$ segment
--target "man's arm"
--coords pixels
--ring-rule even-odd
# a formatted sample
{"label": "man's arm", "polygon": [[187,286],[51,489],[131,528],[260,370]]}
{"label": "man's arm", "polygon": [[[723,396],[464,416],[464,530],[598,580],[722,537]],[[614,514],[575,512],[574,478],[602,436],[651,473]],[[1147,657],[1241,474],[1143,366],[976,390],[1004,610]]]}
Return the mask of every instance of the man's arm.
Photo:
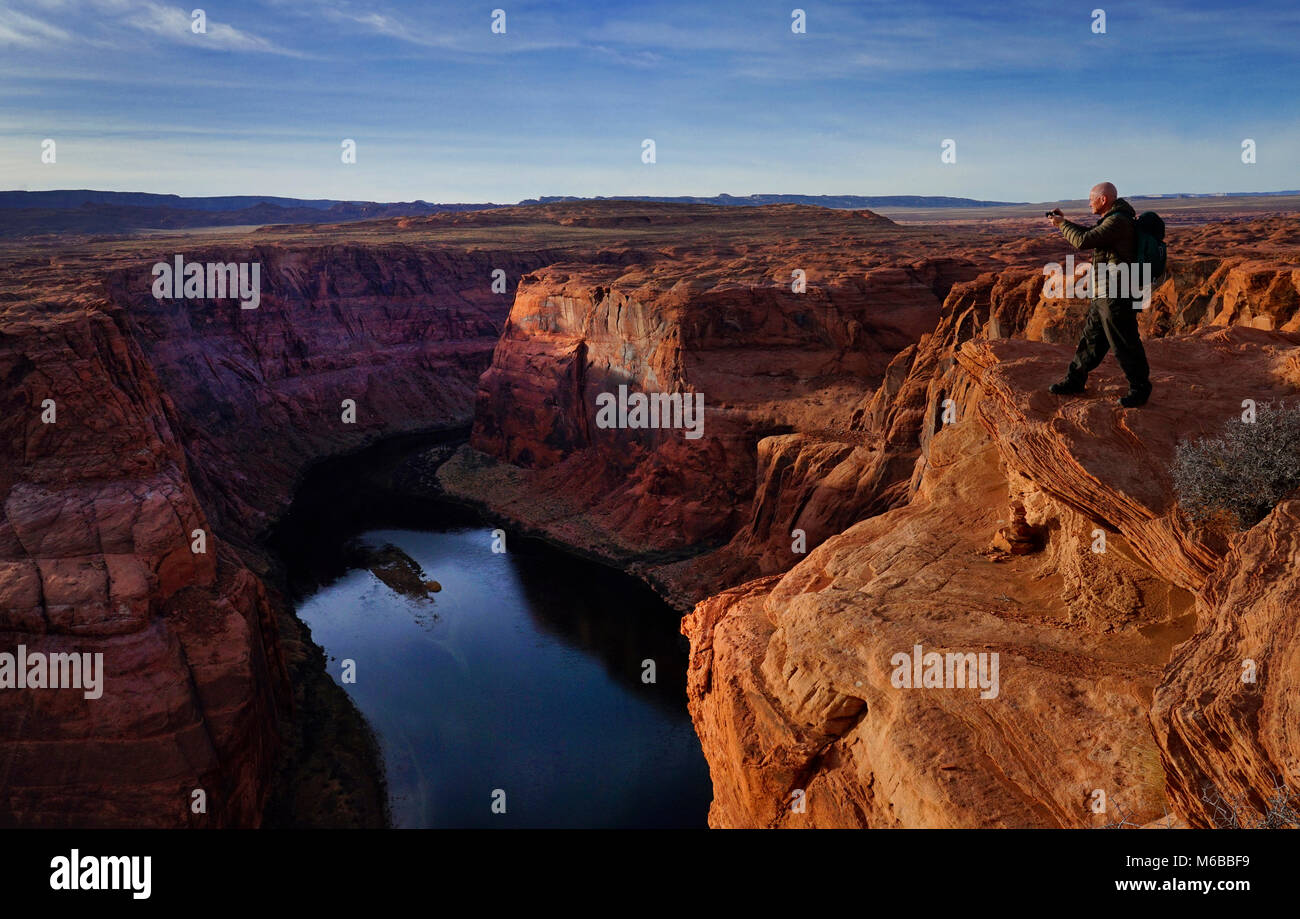
{"label": "man's arm", "polygon": [[1103,248],[1115,251],[1121,243],[1119,222],[1122,218],[1116,214],[1109,214],[1093,227],[1089,228],[1065,219],[1059,224],[1059,228],[1067,241],[1077,249],[1084,250]]}

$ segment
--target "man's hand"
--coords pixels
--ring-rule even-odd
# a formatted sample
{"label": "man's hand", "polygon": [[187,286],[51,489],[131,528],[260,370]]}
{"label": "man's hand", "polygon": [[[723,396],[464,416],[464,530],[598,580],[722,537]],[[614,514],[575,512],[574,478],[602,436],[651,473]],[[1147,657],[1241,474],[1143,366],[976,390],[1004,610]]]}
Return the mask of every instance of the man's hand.
{"label": "man's hand", "polygon": [[1049,220],[1055,228],[1059,228],[1065,221],[1063,214],[1059,208],[1047,215]]}

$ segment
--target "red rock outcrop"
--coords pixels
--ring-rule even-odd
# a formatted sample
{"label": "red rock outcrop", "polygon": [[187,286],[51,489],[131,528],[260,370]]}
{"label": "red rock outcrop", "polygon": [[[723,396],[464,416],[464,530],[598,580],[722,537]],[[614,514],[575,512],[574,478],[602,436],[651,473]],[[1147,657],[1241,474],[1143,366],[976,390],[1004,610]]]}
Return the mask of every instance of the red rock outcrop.
{"label": "red rock outcrop", "polygon": [[[862,514],[887,505],[879,499],[901,467],[869,456],[867,436],[852,430],[852,408],[871,394],[897,354],[933,328],[948,288],[980,271],[975,261],[947,256],[920,260],[898,256],[925,237],[852,214],[827,217],[805,208],[753,208],[746,222],[792,235],[826,223],[843,233],[783,252],[770,243],[740,253],[677,246],[627,265],[605,267],[566,263],[524,276],[489,371],[481,378],[471,446],[439,473],[449,491],[484,503],[542,534],[637,570],[682,606],[715,589],[720,579],[730,582],[793,563],[793,530],[805,528],[804,542],[810,546]],[[597,397],[622,386],[633,392],[703,395],[705,406],[704,438],[689,440],[682,430],[603,429],[595,423]],[[755,495],[776,491],[782,498],[758,511],[750,510]],[[843,257],[853,244],[870,253],[866,266]],[[777,446],[763,438],[797,430],[802,437]],[[806,272],[807,290],[792,290],[794,268]]]}
{"label": "red rock outcrop", "polygon": [[1300,499],[1281,502],[1266,519],[1236,539],[1231,550],[1211,575],[1197,599],[1197,633],[1178,649],[1156,691],[1152,707],[1152,722],[1165,758],[1169,790],[1177,810],[1199,826],[1229,824],[1233,810],[1243,826],[1259,822],[1278,802],[1277,788],[1293,793],[1300,785],[1300,720],[1297,716],[1296,682],[1300,677],[1300,636],[1295,612],[1300,599]]}
{"label": "red rock outcrop", "polygon": [[[0,822],[30,826],[101,826],[256,825],[276,750],[275,703],[286,687],[277,648],[267,629],[270,614],[262,584],[212,538],[204,555],[192,552],[192,532],[210,530],[187,473],[174,415],[141,351],[111,312],[90,306],[48,315],[7,313],[0,349],[0,377],[7,381],[0,433],[6,460],[0,471],[0,632],[3,650],[103,654],[102,697],[89,699],[77,689],[7,690],[0,698],[0,725],[3,784]],[[206,793],[206,815],[191,812],[193,790]],[[46,399],[54,400],[52,421],[42,421]]]}
{"label": "red rock outcrop", "polygon": [[[1111,400],[1087,399],[1061,404],[1043,390],[1069,358],[1066,350],[1045,361],[1025,343],[988,341],[1012,336],[1072,344],[1082,320],[1082,305],[1043,300],[1041,271],[1006,270],[954,287],[936,331],[897,356],[880,388],[855,415],[855,426],[876,433],[882,457],[914,469],[905,498],[916,513],[948,470],[934,471],[943,399],[952,398],[963,417],[970,411],[998,445],[1005,480],[990,496],[1029,486],[1037,524],[1085,543],[1098,531],[1122,537],[1129,572],[1094,564],[1063,593],[1065,622],[1089,632],[1137,629],[1159,637],[1124,693],[1130,700],[1127,753],[1097,786],[1145,821],[1173,810],[1204,826],[1212,820],[1204,797],[1259,803],[1277,780],[1294,788],[1295,745],[1279,713],[1265,730],[1243,713],[1239,655],[1224,660],[1221,643],[1202,634],[1210,621],[1237,641],[1245,640],[1219,616],[1202,614],[1201,631],[1171,662],[1171,636],[1185,637],[1186,627],[1169,609],[1186,609],[1211,573],[1235,570],[1212,535],[1196,532],[1176,514],[1168,470],[1175,442],[1206,431],[1239,412],[1243,397],[1263,401],[1296,393],[1294,339],[1241,327],[1290,329],[1295,317],[1292,270],[1273,261],[1241,274],[1235,260],[1178,265],[1141,320],[1147,336],[1199,328],[1193,335],[1148,343],[1158,395],[1141,413],[1119,413]],[[970,633],[948,621],[953,597],[933,594],[912,610],[894,608],[896,591],[906,594],[918,575],[905,571],[898,584],[879,563],[826,562],[824,553],[857,548],[899,510],[851,528],[763,591],[760,581],[704,603],[683,625],[693,642],[692,706],[715,775],[714,825],[1084,825],[1106,820],[1077,805],[1079,788],[1058,773],[1048,789],[1014,774],[973,797],[1009,802],[1003,816],[982,813],[958,793],[907,770],[937,769],[945,757],[906,727],[915,719],[935,731],[933,713],[895,717],[901,706],[880,661],[912,640],[983,647],[1001,630],[990,624]],[[1003,755],[1025,763],[1045,754],[1025,747],[1033,737],[1057,738],[1075,725],[1120,717],[1086,696],[1091,712],[1049,704],[1055,718],[1015,740],[996,738]],[[1213,743],[1189,680],[1211,680],[1180,662],[1193,648],[1218,681],[1222,714]],[[944,716],[946,749],[985,750],[993,741],[983,712],[964,721]],[[970,507],[968,519],[951,500],[932,510],[942,524],[908,541],[928,554],[951,541],[952,527],[989,509]],[[1000,581],[982,581],[976,561],[950,568],[962,605],[981,609]],[[846,687],[840,649],[864,645],[851,662],[871,673],[882,719],[871,724],[872,699]],[[1055,675],[1041,665],[1022,674],[1033,696],[1045,693],[1038,681],[1069,683],[1082,664],[1071,639],[1052,636],[1057,651],[1069,650],[1072,661]],[[1257,730],[1271,737],[1270,756],[1257,755],[1245,778],[1221,741],[1228,732],[1248,750],[1247,736]],[[912,634],[881,646],[876,618],[918,629],[942,625],[941,637]],[[842,622],[849,608],[869,619],[828,636],[807,635],[809,622]],[[1153,715],[1159,746],[1145,740],[1147,707],[1157,685],[1162,699]],[[1113,396],[1123,391],[1117,374],[1104,366],[1093,379]],[[796,780],[806,793],[806,812],[792,812],[790,794]],[[892,557],[888,535],[880,535],[866,550]],[[895,799],[883,807],[875,796],[883,775]],[[788,629],[807,643],[792,665]],[[829,707],[811,717],[797,691]],[[888,603],[873,595],[877,578],[889,582]],[[862,705],[848,732],[837,719]],[[1289,681],[1275,678],[1269,690],[1280,699]],[[1155,760],[1169,760],[1167,792]],[[999,596],[1021,599],[1016,590],[1003,589]],[[719,645],[730,650],[719,669]],[[978,554],[979,538],[964,549]],[[1063,802],[1062,786],[1077,797]],[[817,589],[795,590],[810,579]]]}
{"label": "red rock outcrop", "polygon": [[[259,580],[266,567],[257,540],[285,507],[305,467],[318,458],[358,448],[383,435],[469,425],[475,382],[487,363],[511,297],[492,291],[493,269],[514,277],[554,256],[534,251],[462,251],[402,246],[194,247],[181,238],[146,253],[137,240],[101,251],[74,243],[47,259],[11,257],[4,290],[0,362],[5,408],[0,428],[5,461],[0,473],[0,649],[103,654],[103,697],[87,700],[79,690],[7,691],[0,695],[0,823],[30,826],[254,826],[260,822],[279,748],[278,723],[292,700],[276,619],[284,603]],[[149,266],[180,251],[188,261],[260,262],[263,282],[259,309],[243,311],[235,301],[155,300]],[[356,401],[356,424],[343,424],[341,400]],[[194,813],[192,793],[202,788],[207,810]],[[54,423],[41,419],[53,399]],[[194,552],[196,533],[207,545]]]}
{"label": "red rock outcrop", "polygon": [[[1171,810],[1197,826],[1214,822],[1214,797],[1259,804],[1274,781],[1296,783],[1295,672],[1293,500],[1232,542],[1181,519],[1167,470],[1178,440],[1215,428],[1247,399],[1291,398],[1300,386],[1295,215],[1178,227],[1171,273],[1142,317],[1157,392],[1141,411],[1119,410],[1120,375],[1107,361],[1080,400],[1048,396],[1082,324],[1084,303],[1044,299],[1042,266],[1065,255],[1059,239],[1011,221],[982,226],[900,227],[870,214],[795,207],[736,209],[615,202],[519,208],[333,227],[267,228],[254,236],[109,240],[2,253],[0,646],[104,652],[108,685],[100,701],[63,691],[0,694],[0,822],[36,825],[254,825],[259,820],[290,694],[259,542],[310,463],[395,433],[465,426],[475,412],[473,442],[439,473],[448,490],[513,518],[524,528],[636,571],[680,604],[703,599],[683,625],[692,642],[690,705],[715,779],[714,826],[1072,826],[1149,822]],[[152,299],[149,265],[179,251],[193,261],[260,261],[265,279],[260,307]],[[597,427],[594,398],[617,388],[705,396],[704,435]],[[897,687],[894,656],[924,650],[999,657],[999,691]],[[207,791],[208,815],[189,811],[192,789]],[[356,424],[341,420],[342,399],[356,400]],[[44,399],[55,399],[58,422],[41,422]],[[494,269],[505,270],[507,295],[492,291]],[[206,554],[191,551],[194,530],[207,534]],[[1256,683],[1240,682],[1244,660],[1255,662]]]}
{"label": "red rock outcrop", "polygon": [[[1139,413],[1095,397],[1063,403],[1043,392],[1062,359],[1058,348],[1029,342],[969,340],[945,378],[957,417],[931,434],[922,456],[915,494],[907,505],[847,528],[782,576],[744,585],[703,602],[683,624],[692,641],[690,706],[714,771],[714,826],[1087,826],[1115,822],[1118,806],[1130,822],[1147,823],[1168,811],[1190,815],[1184,795],[1165,791],[1164,750],[1148,724],[1148,708],[1176,645],[1191,634],[1194,591],[1230,564],[1190,536],[1178,518],[1167,473],[1175,440],[1238,411],[1242,389],[1261,399],[1293,392],[1274,370],[1300,339],[1238,327],[1147,344],[1160,398]],[[893,686],[890,660],[917,645],[943,653],[1000,653],[1000,693],[990,700],[966,688],[907,689]],[[1028,522],[1049,534],[1042,553],[990,558],[986,548],[1007,515],[1007,494],[1026,507]],[[1101,815],[1091,808],[1098,788],[1113,804]],[[1205,376],[1225,363],[1232,368],[1231,383]],[[1211,761],[1217,747],[1202,736],[1194,748]],[[1115,371],[1102,371],[1102,389],[1120,389]],[[1105,551],[1093,551],[1103,533]]]}

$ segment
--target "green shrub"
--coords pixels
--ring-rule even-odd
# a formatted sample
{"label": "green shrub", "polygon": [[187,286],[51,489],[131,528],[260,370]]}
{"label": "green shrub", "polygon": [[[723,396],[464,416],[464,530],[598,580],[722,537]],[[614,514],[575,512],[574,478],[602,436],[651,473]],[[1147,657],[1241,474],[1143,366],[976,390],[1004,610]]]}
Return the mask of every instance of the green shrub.
{"label": "green shrub", "polygon": [[1238,417],[1225,424],[1221,434],[1178,444],[1172,474],[1179,503],[1190,519],[1197,522],[1226,518],[1240,528],[1248,528],[1263,519],[1281,500],[1300,487],[1300,405],[1287,406],[1264,403],[1257,407],[1255,421],[1249,424]]}

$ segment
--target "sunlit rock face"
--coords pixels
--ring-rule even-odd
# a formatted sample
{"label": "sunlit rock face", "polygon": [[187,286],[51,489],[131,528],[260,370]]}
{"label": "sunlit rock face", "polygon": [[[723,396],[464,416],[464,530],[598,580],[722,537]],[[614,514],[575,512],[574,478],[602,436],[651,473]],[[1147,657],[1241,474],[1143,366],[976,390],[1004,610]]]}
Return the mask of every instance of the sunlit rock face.
{"label": "sunlit rock face", "polygon": [[[605,202],[151,240],[70,240],[45,249],[5,244],[0,275],[0,651],[103,653],[103,696],[60,690],[0,690],[0,823],[30,825],[254,826],[260,820],[293,694],[262,539],[311,463],[399,433],[473,427],[472,439],[439,474],[448,491],[512,519],[516,527],[634,571],[690,614],[690,705],[715,781],[714,826],[1049,826],[1152,821],[1168,810],[1196,826],[1213,822],[1203,789],[1256,801],[1279,779],[1296,785],[1293,691],[1291,504],[1235,539],[1190,527],[1177,510],[1168,471],[1177,441],[1216,429],[1248,399],[1291,398],[1299,386],[1296,217],[1276,216],[1179,227],[1170,275],[1140,319],[1157,388],[1146,408],[1120,410],[1121,376],[1108,359],[1079,399],[1047,395],[1069,359],[1087,304],[1043,297],[1043,266],[1065,255],[1058,241],[1015,221],[941,227],[900,226],[870,213],[793,206],[728,208]],[[149,268],[179,252],[192,261],[257,261],[262,285],[256,311],[230,301],[156,300]],[[998,654],[998,690],[897,685],[897,654]],[[700,427],[599,424],[600,397],[622,390],[704,400]],[[1248,658],[1257,681],[1240,681]]]}

